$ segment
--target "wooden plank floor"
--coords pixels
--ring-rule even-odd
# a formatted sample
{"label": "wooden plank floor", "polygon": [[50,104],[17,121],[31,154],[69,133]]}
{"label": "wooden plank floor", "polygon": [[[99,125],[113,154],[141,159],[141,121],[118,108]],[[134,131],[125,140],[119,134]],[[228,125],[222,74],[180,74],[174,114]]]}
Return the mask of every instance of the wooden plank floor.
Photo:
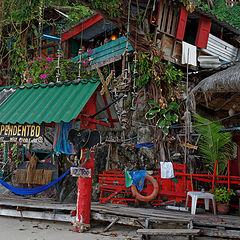
{"label": "wooden plank floor", "polygon": [[[101,204],[93,202],[91,206],[91,216],[93,220],[107,221],[112,222],[114,219],[119,218],[118,223],[143,228],[147,219],[152,223],[156,225],[159,224],[160,228],[164,228],[163,226],[174,229],[173,224],[177,226],[176,228],[182,229],[186,229],[190,221],[195,229],[201,229],[201,233],[205,236],[218,236],[222,238],[231,238],[240,239],[240,228],[239,224],[240,220],[240,216],[224,215],[217,215],[215,216],[211,213],[198,213],[195,215],[191,215],[190,212],[184,212],[152,208],[137,208],[114,204]],[[51,220],[68,222],[72,222],[74,218],[70,216],[70,212],[76,208],[76,204],[68,204],[62,203],[49,199],[42,199],[14,196],[8,197],[4,196],[0,196],[0,215],[5,216],[9,216],[27,218]]]}
{"label": "wooden plank floor", "polygon": [[0,196],[0,206],[4,206],[23,207],[31,208],[46,209],[64,210],[68,210],[71,211],[75,209],[76,205],[74,204],[68,204],[62,203],[49,199],[43,199],[20,197],[21,196],[12,197],[8,197]]}

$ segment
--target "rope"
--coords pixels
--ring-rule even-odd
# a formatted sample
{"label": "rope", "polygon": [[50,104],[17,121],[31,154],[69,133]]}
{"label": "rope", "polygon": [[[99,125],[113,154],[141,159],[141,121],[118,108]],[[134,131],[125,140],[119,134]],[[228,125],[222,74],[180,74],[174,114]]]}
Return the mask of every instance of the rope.
{"label": "rope", "polygon": [[23,195],[21,196],[29,195],[33,195],[44,191],[48,189],[53,186],[66,176],[70,171],[70,169],[68,170],[58,178],[50,183],[40,187],[29,189],[19,188],[12,186],[5,182],[1,179],[0,180],[0,184],[1,184],[6,188],[12,192],[18,195]]}

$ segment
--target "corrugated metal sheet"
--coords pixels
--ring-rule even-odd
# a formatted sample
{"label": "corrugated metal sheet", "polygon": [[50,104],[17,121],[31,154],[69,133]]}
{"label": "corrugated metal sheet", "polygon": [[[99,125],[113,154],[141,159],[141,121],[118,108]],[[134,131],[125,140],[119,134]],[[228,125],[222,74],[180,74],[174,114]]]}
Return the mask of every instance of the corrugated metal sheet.
{"label": "corrugated metal sheet", "polygon": [[13,88],[17,90],[0,106],[0,122],[4,124],[11,123],[40,123],[44,122],[46,123],[63,121],[68,122],[73,119],[76,118],[94,92],[100,83],[98,80],[80,81],[76,80],[71,82],[68,81],[64,82],[44,84],[40,84],[25,86],[17,86],[2,88],[0,88],[0,96],[4,89]]}
{"label": "corrugated metal sheet", "polygon": [[[90,61],[91,60],[90,64],[93,65],[97,63],[102,62],[110,58],[120,55],[122,55],[126,49],[126,43],[127,39],[126,37],[122,37],[108,43],[97,48],[93,49],[92,53],[89,57]],[[128,45],[128,50],[130,51],[134,50],[133,49],[130,43]],[[76,61],[79,59],[79,56],[77,56],[71,60]],[[81,56],[86,57],[89,55],[86,53],[85,53]]]}
{"label": "corrugated metal sheet", "polygon": [[208,53],[214,56],[219,56],[220,59],[225,61],[227,62],[231,62],[236,60],[237,59],[238,49],[233,46],[230,44],[218,38],[211,34],[209,34],[209,36],[206,51],[204,48],[203,51]]}

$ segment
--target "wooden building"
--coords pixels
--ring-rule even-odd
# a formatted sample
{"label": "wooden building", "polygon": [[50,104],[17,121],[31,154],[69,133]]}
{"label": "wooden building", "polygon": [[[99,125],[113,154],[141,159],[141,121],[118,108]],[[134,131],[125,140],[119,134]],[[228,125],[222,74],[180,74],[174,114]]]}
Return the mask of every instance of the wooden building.
{"label": "wooden building", "polygon": [[[196,6],[194,12],[188,12],[182,4],[175,0],[168,1],[164,0],[160,0],[158,10],[156,14],[156,19],[157,29],[155,37],[157,39],[157,43],[163,51],[165,60],[169,61],[178,65],[183,66],[182,56],[184,53],[183,44],[185,42],[196,47],[196,57],[198,62],[193,68],[198,69],[199,64],[204,68],[208,67],[209,69],[211,67],[210,62],[218,66],[222,63],[227,62],[233,62],[237,59],[239,43],[236,41],[236,37],[240,35],[240,30],[236,28],[224,21],[219,20],[216,16],[207,11],[204,11],[197,7]],[[211,62],[212,56],[217,57]],[[201,64],[206,60],[207,65]]]}

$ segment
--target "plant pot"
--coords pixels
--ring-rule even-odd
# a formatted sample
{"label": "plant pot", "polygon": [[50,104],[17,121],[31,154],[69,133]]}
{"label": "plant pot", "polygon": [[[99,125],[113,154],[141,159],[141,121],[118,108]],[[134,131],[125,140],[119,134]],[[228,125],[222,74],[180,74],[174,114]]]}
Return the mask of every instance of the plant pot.
{"label": "plant pot", "polygon": [[230,209],[229,203],[222,203],[218,202],[217,205],[217,209],[219,214],[228,214]]}

